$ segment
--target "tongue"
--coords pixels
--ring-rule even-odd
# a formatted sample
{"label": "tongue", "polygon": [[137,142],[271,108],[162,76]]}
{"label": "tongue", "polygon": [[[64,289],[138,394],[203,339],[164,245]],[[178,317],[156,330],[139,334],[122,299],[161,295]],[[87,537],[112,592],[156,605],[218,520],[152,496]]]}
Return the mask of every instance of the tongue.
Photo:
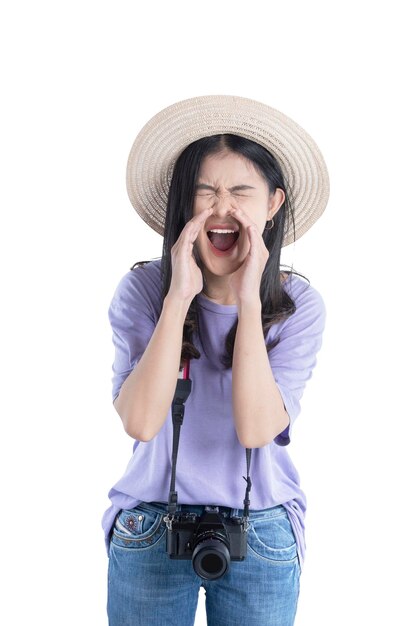
{"label": "tongue", "polygon": [[225,251],[233,246],[237,238],[236,234],[232,233],[227,233],[223,234],[219,233],[209,233],[209,237],[211,242],[214,247],[221,251]]}

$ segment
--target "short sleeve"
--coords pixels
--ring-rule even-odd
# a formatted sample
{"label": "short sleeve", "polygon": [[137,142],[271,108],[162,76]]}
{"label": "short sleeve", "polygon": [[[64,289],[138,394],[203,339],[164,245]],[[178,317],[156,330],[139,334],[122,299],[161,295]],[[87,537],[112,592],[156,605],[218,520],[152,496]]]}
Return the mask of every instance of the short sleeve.
{"label": "short sleeve", "polygon": [[151,280],[146,266],[135,268],[123,276],[116,289],[108,310],[108,316],[112,330],[112,339],[115,350],[114,361],[112,367],[113,374],[112,381],[112,396],[114,401],[118,395],[122,384],[139,361],[151,338],[157,322],[158,286]]}
{"label": "short sleeve", "polygon": [[293,293],[289,292],[296,305],[296,311],[282,323],[278,332],[267,335],[268,341],[280,335],[280,341],[269,353],[269,359],[273,374],[290,420],[288,427],[274,439],[275,443],[282,446],[288,445],[291,439],[293,424],[300,412],[300,402],[307,382],[311,377],[317,361],[317,354],[322,344],[322,337],[325,325],[326,311],[324,302],[318,291],[308,284],[299,279]]}

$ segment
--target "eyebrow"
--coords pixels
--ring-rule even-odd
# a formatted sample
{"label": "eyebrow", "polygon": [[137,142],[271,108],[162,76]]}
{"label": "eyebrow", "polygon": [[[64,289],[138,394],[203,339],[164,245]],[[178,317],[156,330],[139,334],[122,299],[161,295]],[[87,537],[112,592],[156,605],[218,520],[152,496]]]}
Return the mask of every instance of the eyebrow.
{"label": "eyebrow", "polygon": [[[239,191],[246,190],[255,189],[257,188],[247,185],[237,185],[228,189],[229,192]],[[217,191],[214,187],[207,184],[201,183],[200,183],[195,186],[196,190],[203,189],[211,190],[213,191]]]}

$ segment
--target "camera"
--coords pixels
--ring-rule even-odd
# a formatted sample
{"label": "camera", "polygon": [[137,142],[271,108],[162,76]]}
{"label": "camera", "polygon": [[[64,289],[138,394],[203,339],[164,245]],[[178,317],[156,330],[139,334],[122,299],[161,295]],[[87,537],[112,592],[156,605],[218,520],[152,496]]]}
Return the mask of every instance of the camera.
{"label": "camera", "polygon": [[193,513],[178,511],[173,514],[168,514],[164,518],[167,528],[166,552],[171,559],[191,559],[194,570],[202,579],[213,580],[221,577],[228,571],[231,560],[236,561],[243,561],[247,552],[247,533],[249,525],[247,517],[238,517],[224,518],[219,512],[219,508],[215,506],[205,506],[204,513],[200,516]]}

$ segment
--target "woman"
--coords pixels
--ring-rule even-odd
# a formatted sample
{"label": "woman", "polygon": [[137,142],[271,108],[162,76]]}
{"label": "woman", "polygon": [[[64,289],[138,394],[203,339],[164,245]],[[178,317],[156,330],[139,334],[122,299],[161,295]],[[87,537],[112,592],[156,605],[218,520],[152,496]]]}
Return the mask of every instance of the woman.
{"label": "woman", "polygon": [[[130,200],[142,218],[164,237],[162,259],[136,265],[120,280],[109,309],[115,347],[113,400],[127,433],[134,439],[133,454],[124,475],[109,492],[112,505],[102,518],[109,558],[108,614],[110,626],[148,624],[193,624],[200,586],[205,588],[208,625],[289,626],[294,623],[305,549],[304,534],[305,497],[299,485],[299,477],[286,450],[305,384],[312,374],[324,329],[325,309],[321,295],[295,272],[281,272],[280,249],[302,235],[324,211],[329,193],[327,170],[320,152],[310,136],[289,118],[259,102],[230,96],[211,96],[190,99],[168,107],[150,120],[137,137],[129,156],[127,181]],[[172,402],[179,389],[178,378],[188,379],[192,380],[177,450],[173,443]],[[244,449],[253,450],[249,476],[249,456]]]}

